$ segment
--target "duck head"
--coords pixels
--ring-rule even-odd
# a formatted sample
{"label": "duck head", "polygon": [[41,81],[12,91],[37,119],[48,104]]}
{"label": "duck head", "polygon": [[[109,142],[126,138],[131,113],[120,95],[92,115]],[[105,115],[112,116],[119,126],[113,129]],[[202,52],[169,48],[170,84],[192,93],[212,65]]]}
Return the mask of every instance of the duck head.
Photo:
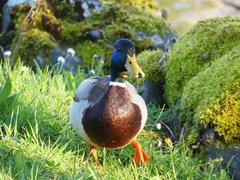
{"label": "duck head", "polygon": [[127,76],[126,70],[127,71],[129,75],[135,78],[142,78],[146,75],[144,73],[137,63],[136,57],[135,54],[135,46],[133,42],[131,40],[127,39],[120,39],[118,40],[117,40],[114,46],[114,49],[112,53],[111,60],[110,71],[111,69],[111,81],[115,81],[118,78],[123,77],[121,78],[126,78]]}

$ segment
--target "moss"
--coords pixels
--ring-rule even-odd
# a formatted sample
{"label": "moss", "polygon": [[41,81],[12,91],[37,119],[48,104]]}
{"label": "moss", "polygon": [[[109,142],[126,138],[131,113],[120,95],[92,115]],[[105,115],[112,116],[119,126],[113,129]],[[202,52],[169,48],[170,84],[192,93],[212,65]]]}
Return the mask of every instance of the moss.
{"label": "moss", "polygon": [[106,62],[105,67],[109,67],[109,60],[111,55],[112,49],[112,48],[103,41],[101,40],[100,40],[96,42],[86,41],[81,42],[74,47],[78,56],[82,58],[84,62],[85,67],[89,68],[91,67],[95,67],[97,63],[96,59],[95,61],[93,57],[96,53],[96,55],[104,57],[106,60]]}
{"label": "moss", "polygon": [[[69,18],[74,8],[68,3],[51,0],[42,0],[37,3],[37,7],[28,18],[24,25],[23,39],[21,45],[23,47],[28,47],[27,39],[34,41],[31,37],[36,36],[35,47],[32,53],[28,51],[24,52],[21,48],[18,54],[23,55],[22,59],[27,60],[26,62],[31,62],[32,59],[41,53],[48,54],[50,46],[51,48],[54,42],[60,43],[62,47],[71,46],[71,47],[75,46],[78,53],[83,59],[87,66],[92,65],[91,63],[93,54],[103,55],[106,60],[109,60],[113,45],[116,40],[120,38],[128,38],[133,40],[136,45],[136,52],[138,53],[153,46],[154,45],[149,38],[139,38],[136,34],[136,32],[140,31],[146,34],[146,36],[156,33],[160,34],[164,36],[166,30],[173,31],[165,20],[146,11],[143,11],[127,3],[114,4],[105,5],[100,13],[95,12],[85,20],[80,21],[74,18]],[[98,30],[102,33],[100,39],[95,39],[88,34],[92,30]],[[39,38],[36,34],[31,35],[31,32],[36,32],[38,30],[41,34]],[[104,66],[104,70],[108,70],[108,64]],[[39,39],[46,39],[45,44]],[[23,18],[19,19],[19,24],[22,22]],[[41,43],[37,44],[38,39]],[[26,41],[26,45],[22,44]],[[16,47],[14,43],[12,47]],[[68,13],[64,11],[70,11]]]}
{"label": "moss", "polygon": [[[26,13],[24,14],[18,11],[16,12],[20,17],[16,20],[17,22],[18,29],[22,23],[23,27],[20,31],[24,32],[18,32],[13,41],[12,48],[14,50],[17,46],[17,50],[15,58],[18,59],[19,55],[24,61],[24,63],[33,66],[35,65],[33,59],[37,57],[37,56],[41,56],[42,58],[46,58],[44,63],[48,64],[48,58],[50,54],[50,50],[55,46],[55,39],[58,39],[63,26],[62,25],[60,20],[56,18],[52,12],[52,10],[47,1],[47,0],[37,1],[36,9],[34,9],[30,15],[26,19]],[[20,38],[19,44],[16,44]]]}
{"label": "moss", "polygon": [[160,50],[155,50],[153,51],[144,51],[137,56],[137,60],[139,64],[139,65],[142,69],[146,75],[146,78],[150,79],[155,83],[159,83],[159,81],[163,79],[163,77],[160,71],[160,62],[159,62],[163,54],[164,53]]}
{"label": "moss", "polygon": [[49,4],[51,4],[51,6],[53,10],[55,16],[59,18],[62,17],[67,17],[65,16],[72,18],[77,18],[78,16],[79,15],[75,12],[74,7],[74,3],[69,3],[69,0],[60,0],[62,1],[56,0],[48,0]]}
{"label": "moss", "polygon": [[[63,29],[61,32],[60,38],[63,42],[68,44],[72,44],[78,41],[78,43],[75,47],[78,55],[82,57],[87,67],[92,66],[92,58],[94,54],[102,55],[107,61],[107,65],[104,66],[105,71],[107,71],[109,66],[108,65],[113,45],[116,40],[120,38],[129,38],[135,42],[136,48],[137,53],[143,50],[153,46],[152,42],[148,38],[139,39],[136,34],[137,31],[141,31],[147,34],[151,34],[158,33],[164,36],[165,30],[168,29],[171,31],[171,29],[165,20],[142,11],[134,7],[121,4],[115,5],[111,5],[105,6],[101,13],[95,13],[84,21],[80,22],[75,22],[68,20],[64,21]],[[87,37],[87,35],[90,30],[100,30],[102,34],[102,39],[94,42]]]}
{"label": "moss", "polygon": [[32,65],[34,66],[34,58],[40,55],[43,57],[48,57],[50,53],[50,51],[54,46],[54,38],[48,33],[47,32],[41,31],[38,29],[32,29],[27,32],[23,32],[22,37],[19,44],[17,52],[17,58],[20,57],[24,60],[25,64]]}
{"label": "moss", "polygon": [[73,41],[77,39],[83,39],[84,33],[88,31],[93,29],[97,29],[101,30],[103,34],[103,38],[106,43],[114,43],[117,39],[125,37],[125,38],[129,38],[137,41],[136,46],[142,48],[138,50],[141,50],[146,47],[152,45],[149,41],[146,44],[146,39],[139,40],[135,33],[138,31],[142,31],[148,34],[158,33],[164,36],[165,30],[167,29],[171,31],[171,29],[166,21],[161,18],[139,10],[136,8],[129,6],[123,5],[117,4],[119,5],[109,6],[105,7],[101,13],[95,13],[86,20],[75,25],[72,24],[75,22],[69,22],[73,25],[69,25],[65,21],[64,29],[61,38],[62,40],[66,40],[66,37],[68,37],[68,34],[72,34],[71,39]]}
{"label": "moss", "polygon": [[181,110],[185,112],[184,121],[188,121],[194,118],[195,123],[200,123],[206,126],[214,126],[217,132],[223,137],[226,142],[230,143],[235,142],[240,142],[240,135],[239,131],[240,121],[239,122],[240,116],[240,58],[240,46],[237,46],[213,63],[207,68],[194,77],[185,85],[181,98]]}
{"label": "moss", "polygon": [[8,48],[10,47],[12,43],[14,39],[14,38],[18,33],[18,29],[19,29],[21,24],[28,13],[30,9],[29,5],[25,3],[26,4],[21,4],[18,6],[11,9],[11,14],[10,12],[11,17],[11,21],[7,29],[7,31],[0,35],[0,39],[1,45],[3,45]]}
{"label": "moss", "polygon": [[8,32],[3,35],[5,36],[0,36],[0,40],[1,44],[6,45],[4,46],[9,45],[9,47],[11,43],[12,43],[14,35],[15,37],[16,35],[16,31],[12,30],[13,31],[8,31]]}
{"label": "moss", "polygon": [[[164,30],[166,29],[170,29],[169,26],[166,21],[159,17],[155,16],[152,15],[143,11],[141,11],[136,8],[130,6],[122,5],[114,5],[116,6],[111,6],[104,11],[103,14],[104,17],[110,16],[114,22],[111,23],[113,24],[117,24],[121,27],[121,24],[129,25],[130,26],[132,31],[141,31],[146,32],[150,34],[156,33],[160,33],[164,36]],[[108,20],[107,18],[105,21]]]}
{"label": "moss", "polygon": [[218,61],[220,57],[227,53],[234,47],[238,45],[240,41],[240,17],[225,17],[223,18],[218,18],[201,21],[196,25],[177,42],[173,49],[166,66],[165,91],[165,97],[168,104],[175,104],[181,96],[184,86],[195,76],[200,72],[204,70],[211,65],[214,61]]}
{"label": "moss", "polygon": [[37,6],[38,7],[34,10],[33,11],[30,16],[25,22],[25,31],[27,31],[32,28],[37,29],[48,32],[53,36],[56,38],[59,38],[59,34],[63,27],[60,20],[55,17],[53,13],[51,8],[48,3],[47,0],[41,0],[43,1],[38,1]]}
{"label": "moss", "polygon": [[159,10],[159,7],[157,3],[155,2],[157,1],[151,0],[146,1],[144,0],[137,0],[133,1],[129,0],[102,0],[103,4],[113,4],[120,3],[126,5],[133,6],[141,10],[151,11],[152,10]]}
{"label": "moss", "polygon": [[[95,53],[97,48],[98,50],[97,54],[103,55],[107,61],[110,59],[110,55],[112,50],[112,46],[115,41],[120,38],[128,38],[132,39],[135,43],[137,52],[141,52],[143,50],[153,46],[152,42],[148,39],[144,38],[142,39],[138,39],[135,33],[138,31],[142,31],[148,34],[158,33],[164,35],[164,30],[169,29],[167,23],[162,19],[143,12],[134,7],[123,5],[117,5],[113,6],[109,6],[105,8],[101,14],[97,13],[93,14],[90,18],[83,22],[78,27],[78,34],[76,30],[75,33],[78,37],[72,39],[80,39],[85,36],[86,36],[86,32],[92,29],[100,29],[103,36],[103,40],[97,44],[98,48],[92,45],[87,48],[89,50],[84,50],[84,54],[90,53],[84,61],[89,61],[89,59],[92,59],[92,55]],[[82,40],[83,44],[80,43],[79,46],[85,47],[90,41],[84,42]],[[106,70],[108,66],[104,66],[105,70]],[[103,53],[98,51],[102,51],[106,53]],[[83,54],[83,50],[82,52],[79,54]]]}
{"label": "moss", "polygon": [[205,123],[206,125],[210,123],[216,126],[216,131],[223,137],[226,142],[233,143],[240,143],[240,133],[239,129],[240,125],[239,118],[240,120],[240,85],[238,85],[235,92],[228,91],[224,94],[225,98],[221,98],[216,101],[213,106],[208,108],[202,115],[201,118]]}
{"label": "moss", "polygon": [[62,22],[63,28],[61,32],[60,33],[60,39],[63,43],[68,44],[72,44],[74,42],[80,41],[85,34],[87,30],[92,28],[94,26],[91,24],[80,22],[76,22],[67,20],[63,20]]}

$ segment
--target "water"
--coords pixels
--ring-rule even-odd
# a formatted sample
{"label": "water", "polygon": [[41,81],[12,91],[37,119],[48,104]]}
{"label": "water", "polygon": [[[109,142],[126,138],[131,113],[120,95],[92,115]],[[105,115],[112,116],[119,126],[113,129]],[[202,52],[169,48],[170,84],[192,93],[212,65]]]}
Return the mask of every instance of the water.
{"label": "water", "polygon": [[[240,11],[233,7],[224,3],[223,4],[223,0],[177,0],[179,1],[173,0],[158,0],[159,4],[160,7],[166,9],[168,13],[168,19],[172,26],[177,30],[178,34],[182,34],[187,31],[198,21],[202,19],[213,17],[224,16],[229,15],[240,16]],[[157,12],[155,13],[159,14],[161,13]]]}

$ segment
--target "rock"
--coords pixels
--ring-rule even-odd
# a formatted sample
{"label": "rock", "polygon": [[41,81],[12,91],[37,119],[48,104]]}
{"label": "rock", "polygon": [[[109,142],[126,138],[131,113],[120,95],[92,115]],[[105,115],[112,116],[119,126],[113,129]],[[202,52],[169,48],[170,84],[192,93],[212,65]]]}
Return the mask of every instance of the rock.
{"label": "rock", "polygon": [[4,58],[4,50],[2,46],[0,44],[0,60],[2,61]]}
{"label": "rock", "polygon": [[175,44],[177,42],[178,36],[176,33],[177,32],[168,31],[170,30],[165,30],[165,35],[163,39],[166,45],[165,46],[166,50],[165,48],[165,51],[168,52],[168,50],[172,48],[173,44]]}
{"label": "rock", "polygon": [[206,52],[200,55],[199,56],[197,60],[200,62],[203,62],[201,63],[205,62],[211,58],[211,56],[210,52]]}
{"label": "rock", "polygon": [[160,84],[157,85],[153,83],[150,79],[146,79],[148,80],[145,80],[143,84],[142,83],[143,93],[141,95],[146,103],[153,102],[158,103],[156,104],[162,105],[164,104],[163,101],[164,103],[163,98],[164,97],[160,95],[163,94],[163,86],[162,88]]}
{"label": "rock", "polygon": [[36,5],[34,0],[8,0],[4,6],[3,7],[2,12],[2,16],[1,33],[2,33],[6,32],[11,21],[11,19],[10,12],[12,8],[20,5],[26,3],[27,5],[28,3],[30,7],[34,8]]}
{"label": "rock", "polygon": [[136,32],[135,34],[139,40],[143,40],[145,38],[149,39],[153,44],[153,48],[156,49],[160,49],[164,51],[164,52],[168,52],[168,51],[176,41],[178,37],[176,33],[177,32],[171,32],[167,30],[165,30],[165,36],[163,37],[159,34],[152,34],[150,35],[144,32],[140,31]]}
{"label": "rock", "polygon": [[229,169],[229,175],[234,178],[232,179],[239,180],[240,178],[240,146],[231,146],[229,147],[224,149],[216,148],[209,148],[208,151],[207,158],[208,160],[212,160],[218,158],[222,158],[223,160],[223,162],[221,164]]}
{"label": "rock", "polygon": [[[175,46],[171,54],[169,62],[166,67],[166,86],[165,84],[166,99],[169,104],[176,104],[176,101],[182,96],[182,92],[185,84],[186,84],[196,75],[197,75],[206,68],[214,61],[220,59],[223,55],[227,53],[233,48],[239,44],[239,32],[240,19],[237,17],[224,17],[222,18],[217,18],[209,19],[201,21],[194,26],[191,31],[190,31],[183,36],[181,38]],[[228,27],[228,31],[225,30],[226,25]],[[170,32],[167,36],[171,36]],[[225,38],[218,38],[223,36]],[[202,63],[196,62],[196,60]]]}
{"label": "rock", "polygon": [[168,18],[168,14],[167,9],[162,9],[161,13],[163,14],[161,14],[163,19],[167,20]]}
{"label": "rock", "polygon": [[0,11],[2,9],[5,4],[6,4],[8,0],[1,0],[0,3]]}
{"label": "rock", "polygon": [[214,128],[210,128],[212,129],[209,129],[202,134],[200,138],[200,142],[203,144],[207,145],[208,144],[213,144],[215,142],[215,138],[216,134]]}
{"label": "rock", "polygon": [[164,77],[161,70],[165,63],[166,58],[165,58],[166,56],[162,51],[158,49],[159,50],[146,50],[138,54],[137,58],[139,66],[140,66],[147,76],[146,78],[151,80],[154,84],[158,84],[163,81]]}
{"label": "rock", "polygon": [[70,3],[75,3],[75,12],[76,12],[80,15],[81,19],[84,19],[88,17],[94,12],[100,12],[101,10],[101,4],[100,4],[99,0],[71,0]]}
{"label": "rock", "polygon": [[1,32],[2,34],[7,31],[8,27],[11,22],[10,11],[10,7],[6,5],[5,4],[2,10],[2,15],[1,28]]}
{"label": "rock", "polygon": [[43,56],[39,55],[34,58],[39,67],[42,69],[45,67],[46,61],[45,63],[45,58]]}
{"label": "rock", "polygon": [[145,36],[146,38],[147,34],[141,31],[137,31],[135,34],[138,40],[143,40],[144,38]]}
{"label": "rock", "polygon": [[164,44],[165,44],[162,38],[159,34],[155,34],[151,36],[150,37],[151,43],[152,41],[155,45],[155,47],[158,47],[163,50],[164,46],[165,48]]}
{"label": "rock", "polygon": [[235,8],[240,10],[240,1],[238,0],[223,0],[224,3],[232,6],[235,7]]}
{"label": "rock", "polygon": [[55,69],[58,66],[61,72],[65,71],[69,71],[73,73],[75,73],[80,65],[82,65],[82,61],[76,56],[75,55],[70,53],[64,49],[61,49],[57,46],[50,51],[50,57],[46,57],[46,55],[41,53],[34,58],[40,68],[43,69],[46,65],[50,65],[51,67]]}
{"label": "rock", "polygon": [[99,30],[92,30],[88,32],[87,35],[87,39],[89,39],[93,41],[98,41],[96,40],[102,39],[102,32]]}
{"label": "rock", "polygon": [[162,70],[164,66],[167,59],[166,54],[162,52],[162,51],[158,49],[159,50],[145,51],[141,52],[143,53],[138,54],[137,58],[139,65],[145,73],[146,75],[146,79],[142,85],[140,89],[142,89],[143,90],[141,95],[147,103],[153,101],[160,105],[164,105],[163,96],[163,85],[164,83],[163,78],[164,80],[163,72]]}
{"label": "rock", "polygon": [[[197,142],[200,137],[203,144],[217,144],[214,139],[219,136],[218,140],[225,145],[231,145],[240,144],[240,134],[239,127],[240,123],[239,104],[239,99],[240,95],[239,86],[235,83],[240,81],[240,72],[237,70],[240,69],[240,53],[239,49],[240,17],[222,17],[204,20],[199,22],[187,33],[178,41],[172,50],[166,65],[165,72],[165,86],[164,90],[166,103],[172,108],[176,109],[179,113],[178,121],[183,125],[190,128],[195,135],[194,138]],[[201,138],[200,136],[203,131],[206,131]],[[214,131],[209,129],[214,127]],[[227,25],[228,31],[225,30]],[[218,38],[223,36],[225,38]]]}
{"label": "rock", "polygon": [[36,6],[35,1],[36,0],[8,0],[6,4],[7,4],[8,7],[12,8],[16,6],[18,6],[24,3],[26,3],[30,5],[30,6],[34,8]]}
{"label": "rock", "polygon": [[[127,38],[131,39],[135,42],[136,50],[137,55],[144,50],[155,49],[159,49],[168,50],[164,44],[171,41],[166,38],[169,38],[168,30],[174,33],[174,40],[177,37],[174,30],[169,25],[164,19],[158,16],[153,16],[145,11],[141,11],[135,7],[122,5],[123,4],[116,4],[112,5],[107,5],[102,7],[101,13],[96,13],[81,22],[82,28],[78,28],[77,24],[72,28],[67,29],[65,34],[71,34],[70,40],[75,44],[77,39],[80,39],[79,43],[74,47],[78,53],[79,57],[82,57],[85,65],[88,66],[92,64],[92,55],[97,54],[103,56],[107,59],[110,59],[112,47],[116,39],[123,38]],[[109,62],[107,61],[104,67],[104,72],[109,72]],[[135,20],[131,20],[131,17],[135,17]],[[165,36],[165,32],[168,33]]]}
{"label": "rock", "polygon": [[[175,39],[176,35],[174,31],[164,19],[158,16],[153,16],[145,11],[144,12],[133,6],[126,6],[122,4],[119,4],[100,6],[99,0],[69,0],[65,1],[51,0],[42,0],[42,8],[38,9],[40,20],[32,18],[22,33],[20,44],[14,57],[18,58],[20,56],[22,60],[26,62],[26,64],[34,66],[34,58],[38,59],[39,64],[43,65],[43,61],[44,57],[51,61],[50,56],[52,49],[57,48],[57,42],[61,42],[61,47],[72,46],[76,50],[78,55],[84,62],[84,66],[88,67],[92,66],[92,58],[94,54],[103,55],[106,59],[110,59],[113,44],[115,40],[122,37],[131,39],[135,42],[137,54],[143,50],[156,49],[168,50],[168,42],[171,42],[171,38],[168,34],[172,35],[167,30],[171,31]],[[109,71],[109,63],[107,60],[104,70]],[[54,63],[50,62],[51,65],[57,62],[57,57],[53,58]],[[81,22],[78,14],[82,14],[83,18]],[[135,21],[131,20],[131,17],[136,17]],[[16,17],[16,23],[21,21]],[[45,60],[46,66],[50,61]],[[19,34],[15,34],[13,38],[15,38]],[[11,47],[15,47],[14,41]],[[70,66],[65,65],[67,69]],[[89,12],[92,16],[88,16]],[[94,13],[92,12],[100,12],[101,13]]]}
{"label": "rock", "polygon": [[53,65],[57,64],[58,62],[59,64],[58,59],[59,57],[63,57],[65,60],[66,61],[62,62],[59,63],[63,63],[63,67],[62,65],[63,70],[69,71],[73,73],[75,73],[77,70],[79,65],[82,65],[82,62],[77,56],[73,55],[75,56],[71,55],[68,51],[67,53],[66,51],[56,47],[57,48],[52,49],[51,53],[50,57],[51,55],[51,62],[49,62]]}

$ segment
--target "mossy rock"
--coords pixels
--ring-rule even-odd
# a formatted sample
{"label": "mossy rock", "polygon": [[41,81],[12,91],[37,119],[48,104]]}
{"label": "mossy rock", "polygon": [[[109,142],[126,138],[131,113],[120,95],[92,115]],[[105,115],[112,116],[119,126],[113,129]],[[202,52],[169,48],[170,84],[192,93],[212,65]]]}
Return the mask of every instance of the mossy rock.
{"label": "mossy rock", "polygon": [[[71,19],[69,13],[63,13],[67,9],[73,9],[72,5],[66,5],[66,7],[61,7],[65,4],[62,2],[57,3],[57,7],[53,7],[52,3],[58,1],[52,0],[44,0],[38,2],[37,7],[24,23],[21,43],[17,55],[22,55],[21,59],[25,60],[27,64],[35,57],[42,54],[49,56],[50,49],[54,46],[54,43],[58,43],[60,47],[75,47],[77,55],[82,58],[86,68],[91,68],[93,55],[96,54],[104,57],[106,64],[104,67],[104,71],[109,71],[109,62],[114,43],[114,42],[120,38],[128,38],[135,42],[137,55],[141,51],[154,47],[154,43],[147,36],[156,34],[164,38],[167,32],[175,32],[166,21],[160,17],[153,15],[146,10],[142,10],[131,5],[126,5],[126,3],[104,5],[101,12],[96,12],[83,21],[79,21],[73,18]],[[89,38],[89,32],[97,30],[102,36],[98,39],[93,39]],[[147,37],[140,38],[137,36],[137,32],[143,32]],[[18,37],[16,37],[11,49],[15,49]],[[18,19],[18,25],[20,25],[24,18]],[[29,49],[29,44],[33,44],[33,50]],[[41,35],[37,35],[37,30]],[[26,48],[24,52],[23,48]],[[27,42],[29,40],[32,42]]]}
{"label": "mossy rock", "polygon": [[141,10],[150,11],[154,10],[158,10],[160,9],[156,1],[154,0],[133,0],[135,1],[129,0],[101,0],[103,4],[122,4],[126,5],[133,6]]}
{"label": "mossy rock", "polygon": [[211,64],[220,59],[224,55],[239,44],[240,40],[240,17],[225,17],[223,18],[217,18],[201,21],[196,25],[187,33],[181,38],[179,40],[172,50],[168,61],[166,66],[165,91],[165,97],[168,104],[172,105],[176,104],[177,100],[181,97],[184,86],[195,76],[200,72],[208,68]]}
{"label": "mossy rock", "polygon": [[48,1],[47,0],[43,0],[38,2],[37,7],[32,13],[31,15],[25,23],[25,31],[28,31],[29,29],[33,29],[33,28],[48,32],[49,33],[54,37],[57,38],[59,38],[60,31],[62,31],[63,27],[61,20],[60,20],[57,18],[55,16],[52,11],[52,9],[49,5]]}
{"label": "mossy rock", "polygon": [[144,51],[137,56],[137,60],[139,65],[142,69],[146,75],[146,78],[149,79],[156,84],[163,80],[163,76],[161,71],[160,70],[162,65],[160,62],[161,57],[163,56],[163,52],[160,50],[152,50],[154,51],[146,50],[148,51]]}
{"label": "mossy rock", "polygon": [[[138,53],[155,45],[147,38],[139,39],[135,33],[140,31],[150,35],[153,34],[159,34],[164,38],[166,31],[174,32],[173,31],[170,26],[165,20],[160,17],[154,16],[149,13],[142,11],[135,7],[121,4],[114,5],[105,6],[101,13],[95,13],[84,21],[80,22],[72,22],[68,20],[63,22],[65,23],[63,31],[61,33],[61,40],[70,44],[74,43],[79,40],[76,51],[78,55],[87,59],[83,59],[86,65],[92,64],[92,55],[97,54],[104,55],[105,60],[109,61],[113,46],[115,41],[120,38],[128,38],[135,42],[137,54]],[[102,39],[94,41],[95,40],[90,40],[87,36],[88,32],[92,30],[97,30],[101,31],[102,35]],[[87,48],[86,46],[90,44]],[[86,50],[82,50],[85,48]]]}
{"label": "mossy rock", "polygon": [[[121,29],[125,29],[129,32],[135,34],[136,31],[142,31],[150,34],[159,33],[164,36],[164,31],[167,29],[171,31],[172,30],[167,22],[163,19],[157,16],[153,16],[152,14],[148,13],[145,11],[141,11],[133,6],[129,6],[120,4],[116,4],[112,6],[108,6],[99,14],[97,13],[92,16],[88,19],[86,23],[89,23],[98,21],[99,27],[100,28],[106,29],[106,33],[107,33],[112,30],[113,29],[108,27],[110,24],[110,27],[114,25],[115,25]],[[111,32],[110,35],[106,34],[106,39],[113,40],[120,37],[111,36]]]}
{"label": "mossy rock", "polygon": [[[100,40],[96,42],[86,41],[81,42],[74,46],[75,51],[76,49],[77,55],[78,56],[82,58],[80,59],[84,59],[84,67],[89,68],[95,68],[98,63],[94,57],[94,55],[97,55],[103,57],[109,57],[110,59],[112,49],[112,47],[107,44],[102,40]],[[109,59],[107,59],[104,66],[106,67],[104,68],[109,68],[110,63],[109,60]],[[105,72],[108,73],[109,75],[109,72]]]}
{"label": "mossy rock", "polygon": [[81,21],[88,17],[89,16],[94,12],[100,12],[101,10],[101,5],[99,1],[100,0],[77,0],[73,1],[69,0],[47,0],[51,6],[56,17],[58,18],[71,19],[77,21]]}
{"label": "mossy rock", "polygon": [[53,37],[48,33],[44,31],[40,31],[39,29],[32,29],[30,30],[22,33],[20,41],[18,45],[17,54],[16,53],[16,58],[21,57],[23,60],[24,58],[24,63],[27,65],[35,66],[34,59],[35,58],[38,56],[40,56],[46,58],[45,61],[45,65],[47,65],[49,60],[50,51],[52,50],[55,45],[55,41]]}
{"label": "mossy rock", "polygon": [[194,77],[185,85],[181,98],[181,111],[185,114],[183,119],[186,122],[192,119],[198,124],[203,124],[207,127],[210,126],[214,126],[216,131],[227,143],[240,143],[240,133],[239,129],[240,125],[240,50],[240,46],[237,46],[213,63],[207,68]]}
{"label": "mossy rock", "polygon": [[26,18],[27,13],[22,14],[18,11],[17,13],[20,13],[16,25],[20,30],[18,30],[12,44],[11,48],[13,51],[17,50],[15,56],[15,62],[20,56],[25,65],[29,65],[34,67],[35,65],[34,59],[36,60],[37,56],[44,59],[43,66],[51,64],[49,59],[51,50],[56,46],[56,39],[58,39],[60,31],[62,30],[62,25],[60,20],[55,17],[50,6],[49,5],[47,0],[43,0],[38,2],[37,3],[37,8],[33,10],[31,14]]}
{"label": "mossy rock", "polygon": [[51,6],[51,7],[53,10],[54,14],[57,18],[66,17],[73,18],[77,18],[78,16],[79,15],[75,12],[74,7],[74,3],[70,3],[69,0],[48,0],[48,2]]}

